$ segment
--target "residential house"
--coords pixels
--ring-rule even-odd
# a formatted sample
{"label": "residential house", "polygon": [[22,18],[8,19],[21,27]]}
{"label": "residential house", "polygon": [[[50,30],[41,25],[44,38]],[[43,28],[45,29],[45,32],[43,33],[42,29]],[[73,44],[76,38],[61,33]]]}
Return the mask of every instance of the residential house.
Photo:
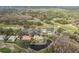
{"label": "residential house", "polygon": [[47,33],[47,30],[45,29],[41,29],[41,32],[46,33]]}
{"label": "residential house", "polygon": [[32,39],[32,37],[28,35],[23,35],[21,40],[26,41],[31,41]]}
{"label": "residential house", "polygon": [[7,35],[0,35],[0,41],[4,41],[6,36]]}
{"label": "residential house", "polygon": [[15,36],[10,36],[7,41],[8,42],[13,42],[18,38]]}
{"label": "residential house", "polygon": [[46,41],[44,37],[43,36],[35,35],[34,35],[33,39],[35,42],[35,44],[42,44],[46,43]]}
{"label": "residential house", "polygon": [[47,29],[41,29],[41,31],[40,35],[47,35]]}
{"label": "residential house", "polygon": [[50,31],[49,30],[47,34],[49,35],[51,35],[54,34]]}

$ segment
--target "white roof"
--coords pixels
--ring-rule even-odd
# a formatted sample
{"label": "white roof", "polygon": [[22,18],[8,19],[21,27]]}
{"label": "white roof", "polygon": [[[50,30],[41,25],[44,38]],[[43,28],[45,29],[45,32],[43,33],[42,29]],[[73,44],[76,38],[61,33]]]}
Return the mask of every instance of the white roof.
{"label": "white roof", "polygon": [[7,40],[15,41],[16,37],[17,36],[9,36],[11,37]]}
{"label": "white roof", "polygon": [[40,39],[40,40],[45,38],[41,37],[43,36],[34,35],[34,37],[33,38],[37,40]]}
{"label": "white roof", "polygon": [[0,40],[4,40],[5,36],[6,35],[0,35]]}
{"label": "white roof", "polygon": [[43,31],[44,33],[48,31],[46,29],[42,29],[42,33]]}

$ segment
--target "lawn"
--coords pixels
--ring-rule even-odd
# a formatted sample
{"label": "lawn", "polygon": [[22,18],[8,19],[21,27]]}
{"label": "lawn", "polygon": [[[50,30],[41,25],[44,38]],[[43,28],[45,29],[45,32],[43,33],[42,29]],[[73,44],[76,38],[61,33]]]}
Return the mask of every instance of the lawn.
{"label": "lawn", "polygon": [[11,50],[8,48],[0,48],[0,52],[5,53],[11,53]]}
{"label": "lawn", "polygon": [[19,29],[24,27],[17,25],[10,25],[0,24],[0,28],[9,29],[10,28],[15,29]]}
{"label": "lawn", "polygon": [[53,23],[57,26],[61,26],[59,27],[63,28],[67,30],[70,30],[72,32],[78,32],[79,34],[79,32],[78,28],[77,28],[71,24],[62,25],[62,24],[57,23],[53,21],[50,21]]}

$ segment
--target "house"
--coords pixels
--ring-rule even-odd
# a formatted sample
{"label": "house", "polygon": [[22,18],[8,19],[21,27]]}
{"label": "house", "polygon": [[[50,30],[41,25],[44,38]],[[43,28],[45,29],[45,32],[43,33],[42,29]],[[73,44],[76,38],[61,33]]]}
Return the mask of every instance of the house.
{"label": "house", "polygon": [[33,40],[36,42],[33,44],[45,44],[46,42],[45,38],[43,37],[44,36],[34,35]]}
{"label": "house", "polygon": [[23,35],[21,40],[26,41],[31,41],[32,39],[32,37],[28,35]]}
{"label": "house", "polygon": [[0,41],[4,41],[6,36],[7,35],[0,35]]}
{"label": "house", "polygon": [[41,29],[41,32],[46,33],[47,33],[47,30],[45,29]]}
{"label": "house", "polygon": [[42,40],[43,38],[43,37],[38,35],[34,35],[33,39],[39,40],[37,39]]}
{"label": "house", "polygon": [[47,35],[47,29],[41,29],[40,35]]}
{"label": "house", "polygon": [[14,42],[15,41],[17,37],[15,36],[10,36],[7,41],[8,42]]}
{"label": "house", "polygon": [[50,31],[49,30],[47,34],[49,35],[51,35],[54,34]]}

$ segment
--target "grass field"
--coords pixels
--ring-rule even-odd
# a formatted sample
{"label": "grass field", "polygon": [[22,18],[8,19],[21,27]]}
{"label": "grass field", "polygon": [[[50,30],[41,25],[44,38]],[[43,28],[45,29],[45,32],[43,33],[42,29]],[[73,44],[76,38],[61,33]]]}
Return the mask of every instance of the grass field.
{"label": "grass field", "polygon": [[19,29],[23,28],[23,26],[15,25],[10,25],[0,24],[0,28],[7,29],[11,29],[9,28],[14,29]]}

